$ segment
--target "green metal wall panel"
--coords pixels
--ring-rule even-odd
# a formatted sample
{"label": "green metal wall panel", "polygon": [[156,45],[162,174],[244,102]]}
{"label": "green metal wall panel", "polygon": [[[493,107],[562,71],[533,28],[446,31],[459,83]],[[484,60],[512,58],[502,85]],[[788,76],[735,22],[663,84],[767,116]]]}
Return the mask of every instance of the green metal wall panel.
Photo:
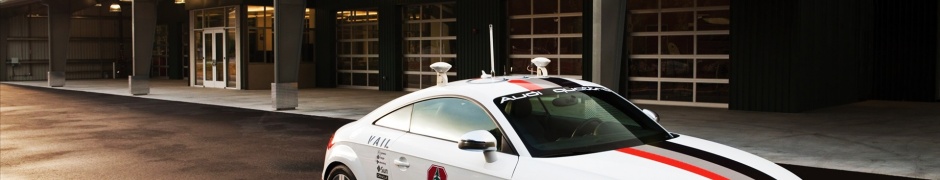
{"label": "green metal wall panel", "polygon": [[[457,54],[458,58],[454,64],[458,79],[478,78],[481,74],[481,70],[490,71],[490,58],[488,25],[492,23],[494,31],[494,36],[496,75],[503,75],[506,70],[506,61],[508,61],[507,49],[508,29],[507,24],[508,16],[506,10],[507,5],[505,0],[462,0],[457,2],[458,16],[457,26],[458,27],[457,40]],[[485,9],[485,13],[480,11]]]}
{"label": "green metal wall panel", "polygon": [[874,33],[875,37],[874,69],[873,98],[885,100],[922,101],[935,101],[937,62],[937,57],[935,53],[937,46],[937,1],[932,0],[895,1],[880,0],[875,3]]}
{"label": "green metal wall panel", "polygon": [[316,27],[315,32],[316,49],[315,58],[316,56],[315,67],[316,87],[320,87],[327,88],[336,87],[336,21],[336,9],[324,6],[320,6],[316,8],[316,19],[315,23]]}
{"label": "green metal wall panel", "polygon": [[797,112],[855,102],[868,99],[934,101],[936,56],[933,51],[937,48],[936,35],[936,1],[908,1],[900,2],[884,0],[841,0],[823,1],[804,0],[800,1],[732,1],[732,53],[731,100],[729,108],[739,110]]}
{"label": "green metal wall panel", "polygon": [[791,110],[792,97],[790,92],[791,82],[791,68],[792,50],[796,45],[793,39],[796,37],[795,27],[796,2],[787,0],[770,0],[766,1],[731,1],[732,20],[731,27],[732,39],[731,66],[729,108],[736,110],[771,111],[786,112]]}
{"label": "green metal wall panel", "polygon": [[797,43],[794,47],[791,61],[791,106],[787,112],[799,112],[814,109],[856,102],[863,98],[859,92],[866,87],[859,87],[859,82],[870,80],[862,77],[860,70],[863,64],[870,61],[870,37],[861,36],[860,30],[872,28],[866,25],[872,15],[864,7],[872,1],[843,0],[817,1],[813,0],[798,1],[795,30],[796,34],[795,39]]}
{"label": "green metal wall panel", "polygon": [[402,90],[403,73],[402,26],[403,21],[402,12],[402,7],[389,0],[388,3],[381,3],[379,10],[379,68],[379,73],[380,79],[379,89],[385,91],[398,91]]}
{"label": "green metal wall panel", "polygon": [[[184,5],[186,10],[192,10],[217,7],[235,5],[241,5],[247,2],[243,0],[187,0]],[[273,6],[273,3],[263,3],[260,5],[269,5]],[[161,3],[171,3],[173,2],[167,1]],[[254,1],[248,1],[253,4],[257,2]]]}
{"label": "green metal wall panel", "polygon": [[[583,23],[582,39],[584,50],[582,56],[582,80],[588,81],[592,81],[593,63],[593,56],[592,52],[593,46],[593,0],[584,0],[583,3],[583,15],[582,13]],[[628,44],[624,43],[624,59],[622,65],[627,65],[629,54],[630,53],[626,53],[627,45]],[[626,71],[621,71],[623,79],[622,78],[621,84],[628,84],[624,82],[627,81]],[[630,36],[626,31],[624,37],[624,42],[626,42],[626,38]],[[627,88],[621,87],[621,91],[622,90]]]}

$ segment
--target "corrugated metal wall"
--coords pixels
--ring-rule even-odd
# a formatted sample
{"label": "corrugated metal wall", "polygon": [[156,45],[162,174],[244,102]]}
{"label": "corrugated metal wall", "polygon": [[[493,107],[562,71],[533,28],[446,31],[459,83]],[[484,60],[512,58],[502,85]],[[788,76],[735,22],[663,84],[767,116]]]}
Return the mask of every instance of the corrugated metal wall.
{"label": "corrugated metal wall", "polygon": [[[315,13],[316,22],[315,36],[316,46],[315,76],[316,87],[331,88],[336,87],[336,42],[336,11],[338,10],[333,7],[323,6],[317,6]],[[318,4],[325,4],[317,1]]]}
{"label": "corrugated metal wall", "polygon": [[[582,16],[583,20],[582,35],[583,45],[584,51],[582,55],[582,80],[588,81],[592,81],[593,67],[593,55],[592,51],[593,47],[593,0],[583,0],[583,12]],[[621,65],[623,69],[619,75],[622,80],[619,85],[620,90],[626,90],[629,79],[626,69],[628,66],[630,54],[627,46],[626,39],[630,36],[629,32],[625,30],[623,37],[623,52],[622,57],[624,57]],[[626,97],[625,92],[620,94]]]}
{"label": "corrugated metal wall", "polygon": [[878,0],[875,4],[875,24],[874,29],[875,41],[873,81],[873,98],[885,100],[926,101],[935,101],[937,64],[937,36],[937,0],[922,0],[900,1]]}
{"label": "corrugated metal wall", "polygon": [[[494,31],[495,66],[497,75],[502,75],[505,70],[508,58],[507,51],[508,30],[507,23],[508,16],[505,10],[507,5],[505,0],[465,0],[456,2],[458,10],[457,15],[458,19],[457,24],[458,29],[457,36],[458,40],[457,45],[457,50],[458,58],[455,63],[454,67],[457,74],[457,79],[479,78],[482,70],[490,72],[490,58],[488,26],[492,23]],[[480,12],[485,9],[485,13]]]}
{"label": "corrugated metal wall", "polygon": [[871,99],[933,101],[935,83],[937,34],[936,1],[929,1],[847,0],[820,1],[806,0],[798,1],[773,0],[769,1],[732,1],[732,51],[731,100],[729,108],[739,110],[797,112]]}
{"label": "corrugated metal wall", "polygon": [[793,57],[795,29],[796,1],[785,0],[745,1],[731,1],[732,21],[731,27],[732,37],[732,70],[730,78],[730,97],[729,108],[739,110],[770,111],[789,111],[792,103],[790,92],[791,82],[791,68],[790,61]]}
{"label": "corrugated metal wall", "polygon": [[785,112],[796,112],[856,102],[866,98],[862,95],[871,87],[864,81],[870,81],[869,75],[871,60],[871,17],[871,0],[829,0],[825,1],[807,0],[798,1],[796,18],[793,55],[790,61],[791,71],[791,107]]}
{"label": "corrugated metal wall", "polygon": [[379,75],[381,79],[379,86],[379,90],[388,91],[400,91],[403,87],[403,62],[402,37],[403,39],[402,28],[403,21],[402,12],[402,7],[398,5],[393,1],[382,1],[379,6],[379,49],[378,51],[380,60],[379,63]]}
{"label": "corrugated metal wall", "polygon": [[[113,63],[120,63],[119,58],[124,57],[129,57],[130,51],[122,51],[121,43],[130,44],[130,24],[129,13],[108,13],[106,7],[91,7],[74,13],[71,24],[71,38],[69,47],[66,74],[66,79],[82,79],[113,78]],[[49,62],[48,29],[48,20],[45,5],[35,4],[16,10],[18,13],[9,18],[10,25],[8,41],[9,56],[3,59],[18,58],[21,63],[13,67],[7,67],[6,75],[8,80],[18,81],[23,80],[45,80]]]}

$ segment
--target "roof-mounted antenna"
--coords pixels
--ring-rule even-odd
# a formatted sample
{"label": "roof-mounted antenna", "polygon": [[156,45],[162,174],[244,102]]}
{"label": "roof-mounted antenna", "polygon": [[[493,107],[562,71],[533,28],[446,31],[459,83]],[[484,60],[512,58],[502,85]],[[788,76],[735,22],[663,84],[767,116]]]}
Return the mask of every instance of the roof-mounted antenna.
{"label": "roof-mounted antenna", "polygon": [[537,68],[536,72],[536,76],[540,76],[544,77],[548,76],[548,72],[546,66],[552,61],[547,58],[543,57],[535,57],[537,58],[533,58],[530,62],[536,66]]}
{"label": "roof-mounted antenna", "polygon": [[437,62],[430,65],[430,68],[436,72],[437,76],[437,86],[444,86],[448,83],[448,78],[446,72],[453,66],[445,62]]}
{"label": "roof-mounted antenna", "polygon": [[491,63],[490,61],[491,69],[490,74],[486,74],[485,70],[481,76],[481,78],[491,78],[494,73],[495,75],[495,63],[494,46],[493,29],[493,25],[489,23],[489,37],[490,53],[490,57]]}

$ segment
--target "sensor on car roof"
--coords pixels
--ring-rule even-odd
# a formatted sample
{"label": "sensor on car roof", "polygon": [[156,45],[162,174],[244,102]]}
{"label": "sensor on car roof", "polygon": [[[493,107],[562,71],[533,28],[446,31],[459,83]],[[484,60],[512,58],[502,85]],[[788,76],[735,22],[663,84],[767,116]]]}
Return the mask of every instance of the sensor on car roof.
{"label": "sensor on car roof", "polygon": [[437,74],[437,85],[440,86],[445,86],[448,81],[448,76],[447,78],[446,72],[453,66],[445,62],[437,62],[430,65],[430,68],[434,70]]}

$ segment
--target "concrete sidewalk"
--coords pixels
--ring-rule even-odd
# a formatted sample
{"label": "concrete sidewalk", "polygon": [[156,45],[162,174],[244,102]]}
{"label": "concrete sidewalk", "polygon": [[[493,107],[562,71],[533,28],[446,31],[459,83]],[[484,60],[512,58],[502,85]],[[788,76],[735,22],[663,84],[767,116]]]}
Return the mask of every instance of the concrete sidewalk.
{"label": "concrete sidewalk", "polygon": [[[720,109],[645,105],[639,106],[657,111],[662,117],[662,124],[670,131],[714,141],[750,152],[779,163],[862,172],[931,179],[940,179],[940,103],[897,102],[887,101],[868,101],[801,113],[779,113],[736,111]],[[342,89],[301,89],[299,93],[299,106],[297,110],[277,111],[289,113],[351,119],[358,119],[382,104],[406,93],[368,90]],[[188,87],[184,80],[151,80],[151,94],[138,97],[272,111],[270,90],[230,90]],[[126,80],[68,80],[65,87],[55,89],[71,90],[129,96]],[[8,84],[47,87],[45,81],[2,82]]]}
{"label": "concrete sidewalk", "polygon": [[[348,119],[359,119],[379,106],[409,92],[396,92],[369,90],[327,88],[318,89],[299,89],[298,94],[299,106],[294,110],[285,110],[277,112]],[[187,86],[187,81],[181,80],[168,80],[154,79],[150,81],[151,87],[150,94],[135,97],[214,105],[260,110],[273,111],[271,92],[267,90],[239,90],[191,87]],[[68,80],[65,86],[53,88],[60,89],[128,96],[133,96],[129,93],[127,80]],[[29,86],[48,87],[46,81],[17,81],[3,83]]]}

